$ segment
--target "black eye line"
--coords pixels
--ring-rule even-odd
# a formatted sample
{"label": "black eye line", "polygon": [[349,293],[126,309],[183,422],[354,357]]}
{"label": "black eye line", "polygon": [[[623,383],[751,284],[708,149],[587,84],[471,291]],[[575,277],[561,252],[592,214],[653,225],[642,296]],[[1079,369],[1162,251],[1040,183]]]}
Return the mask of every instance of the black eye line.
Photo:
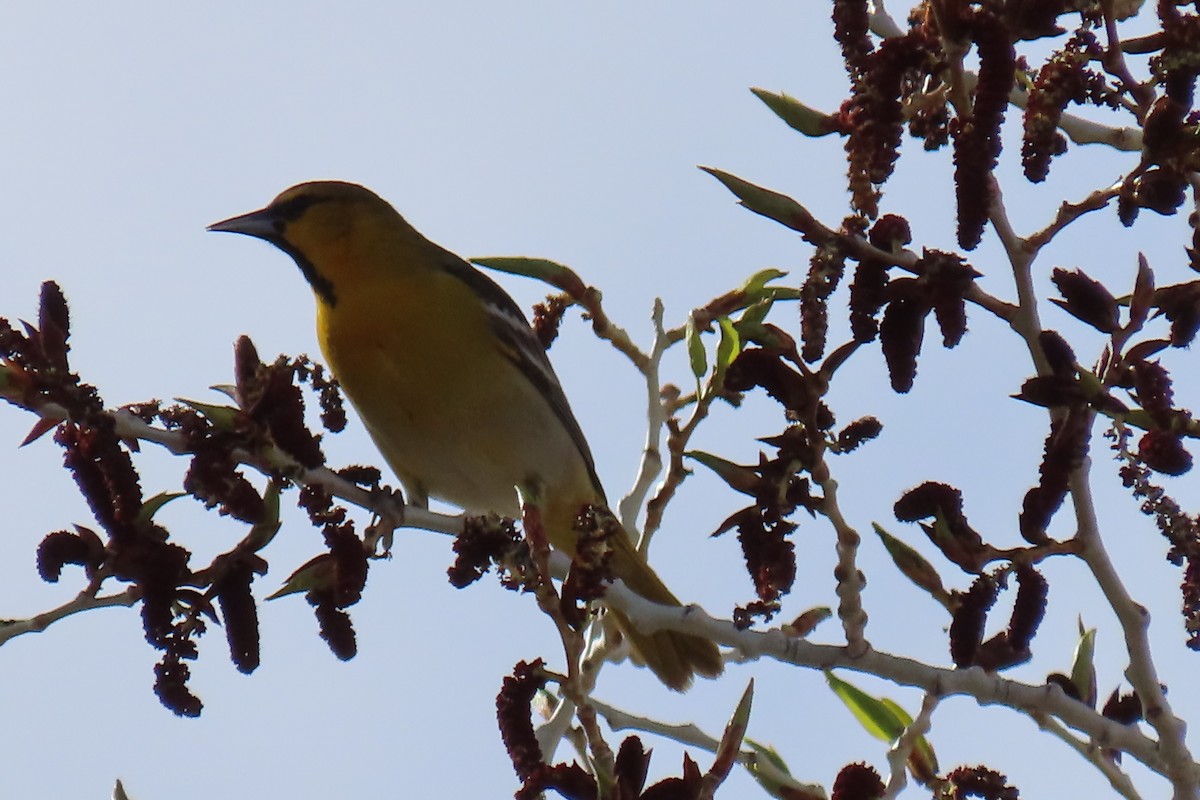
{"label": "black eye line", "polygon": [[303,194],[291,198],[281,203],[276,204],[273,210],[277,228],[282,234],[282,224],[290,222],[294,222],[304,215],[309,208],[323,199],[309,194]]}
{"label": "black eye line", "polygon": [[267,240],[292,257],[304,276],[321,300],[331,307],[337,304],[337,298],[332,282],[318,271],[313,263],[297,248],[288,241],[286,231],[289,224],[297,221],[314,205],[327,201],[329,198],[308,194],[302,194],[271,205],[271,226],[275,234]]}

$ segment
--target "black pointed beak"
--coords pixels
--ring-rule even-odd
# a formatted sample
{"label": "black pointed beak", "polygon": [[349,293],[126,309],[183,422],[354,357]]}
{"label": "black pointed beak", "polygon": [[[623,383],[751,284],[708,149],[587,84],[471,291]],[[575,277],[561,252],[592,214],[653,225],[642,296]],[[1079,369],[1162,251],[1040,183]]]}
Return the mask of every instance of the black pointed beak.
{"label": "black pointed beak", "polygon": [[270,208],[260,210],[233,217],[207,226],[206,231],[237,233],[275,242],[279,240],[283,232],[284,224]]}

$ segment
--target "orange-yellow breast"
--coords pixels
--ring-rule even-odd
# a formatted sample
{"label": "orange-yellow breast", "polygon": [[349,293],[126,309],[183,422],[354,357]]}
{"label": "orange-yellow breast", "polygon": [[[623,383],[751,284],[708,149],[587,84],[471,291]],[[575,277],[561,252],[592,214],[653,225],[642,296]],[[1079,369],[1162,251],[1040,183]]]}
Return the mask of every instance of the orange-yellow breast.
{"label": "orange-yellow breast", "polygon": [[516,487],[532,480],[541,483],[548,496],[583,504],[593,499],[586,461],[549,405],[523,374],[497,348],[485,309],[458,278],[442,270],[417,268],[392,272],[383,279],[360,275],[358,280],[338,282],[336,306],[318,302],[318,337],[325,357],[385,458],[412,495],[440,498],[474,513],[491,512],[513,516],[518,512]]}

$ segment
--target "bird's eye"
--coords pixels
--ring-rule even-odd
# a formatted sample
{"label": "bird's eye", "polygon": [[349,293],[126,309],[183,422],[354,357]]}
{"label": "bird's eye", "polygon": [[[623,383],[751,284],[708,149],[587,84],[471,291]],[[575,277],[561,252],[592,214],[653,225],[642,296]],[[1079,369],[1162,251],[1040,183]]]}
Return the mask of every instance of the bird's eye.
{"label": "bird's eye", "polygon": [[[273,204],[274,215],[276,219],[276,225],[283,225],[288,222],[298,220],[318,200],[310,195],[305,194],[296,196],[282,202]],[[278,232],[282,233],[281,227]]]}

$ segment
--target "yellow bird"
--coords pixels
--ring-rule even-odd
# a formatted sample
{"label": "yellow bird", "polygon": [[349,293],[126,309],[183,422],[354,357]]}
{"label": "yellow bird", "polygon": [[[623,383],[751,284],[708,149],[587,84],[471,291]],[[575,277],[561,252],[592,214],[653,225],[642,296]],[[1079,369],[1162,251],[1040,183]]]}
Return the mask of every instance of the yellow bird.
{"label": "yellow bird", "polygon": [[[324,181],[300,184],[284,191],[264,209],[210,225],[209,230],[244,234],[270,242],[293,258],[316,295],[318,340],[327,362],[383,455],[405,487],[410,501],[423,506],[431,496],[451,503],[469,513],[519,516],[516,487],[536,486],[541,490],[543,522],[552,545],[570,554],[574,551],[573,519],[586,504],[606,504],[588,446],[549,361],[518,306],[503,289],[464,260],[425,238],[385,201],[361,185]],[[709,640],[667,631],[643,635],[618,613],[617,621],[637,656],[671,689],[686,690],[694,674],[715,677],[723,670],[718,648]],[[659,604],[680,604],[635,549],[628,535],[614,537],[613,573],[638,594]]]}

